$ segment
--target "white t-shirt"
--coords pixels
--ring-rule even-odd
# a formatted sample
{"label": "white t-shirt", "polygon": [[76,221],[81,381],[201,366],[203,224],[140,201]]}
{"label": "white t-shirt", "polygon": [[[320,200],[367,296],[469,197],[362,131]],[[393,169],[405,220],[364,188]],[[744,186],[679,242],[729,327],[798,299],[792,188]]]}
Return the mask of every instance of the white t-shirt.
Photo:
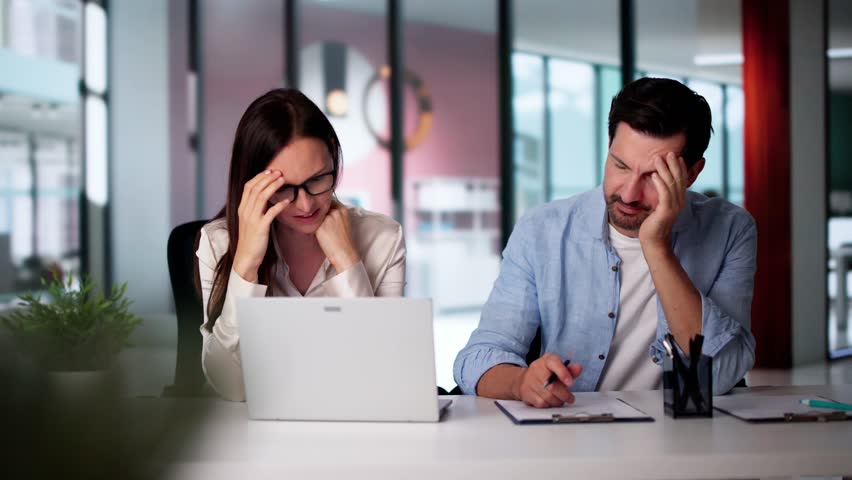
{"label": "white t-shirt", "polygon": [[600,391],[648,390],[662,388],[662,368],[649,357],[649,347],[655,338],[657,321],[657,296],[650,272],[643,254],[639,239],[624,236],[609,224],[609,239],[621,260],[619,271],[621,282],[619,312],[614,336],[598,387]]}

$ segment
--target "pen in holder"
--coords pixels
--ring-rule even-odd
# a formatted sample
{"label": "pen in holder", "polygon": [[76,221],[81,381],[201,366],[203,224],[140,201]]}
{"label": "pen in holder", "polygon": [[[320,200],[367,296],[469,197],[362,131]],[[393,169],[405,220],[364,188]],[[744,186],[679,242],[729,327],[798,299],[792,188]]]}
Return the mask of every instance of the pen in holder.
{"label": "pen in holder", "polygon": [[702,354],[703,336],[698,335],[690,341],[690,347],[689,362],[684,361],[675,346],[674,339],[671,334],[667,334],[664,343],[667,350],[663,365],[664,409],[665,413],[675,418],[700,417],[712,417],[713,412],[712,399],[712,358]]}

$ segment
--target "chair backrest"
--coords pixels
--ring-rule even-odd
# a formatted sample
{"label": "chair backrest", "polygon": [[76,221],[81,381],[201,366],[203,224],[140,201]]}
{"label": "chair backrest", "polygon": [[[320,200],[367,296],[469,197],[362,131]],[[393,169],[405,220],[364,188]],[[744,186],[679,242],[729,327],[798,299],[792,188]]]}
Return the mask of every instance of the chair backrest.
{"label": "chair backrest", "polygon": [[536,332],[536,334],[530,345],[529,350],[525,358],[527,365],[529,365],[535,361],[541,356],[542,342],[542,336],[541,327],[539,327]]}
{"label": "chair backrest", "polygon": [[199,392],[205,381],[201,365],[202,338],[199,329],[203,322],[203,304],[195,286],[196,267],[195,258],[197,239],[201,229],[208,221],[200,220],[180,225],[173,229],[169,237],[167,248],[168,263],[177,319],[178,343],[174,385],[168,389],[167,394],[194,394]]}

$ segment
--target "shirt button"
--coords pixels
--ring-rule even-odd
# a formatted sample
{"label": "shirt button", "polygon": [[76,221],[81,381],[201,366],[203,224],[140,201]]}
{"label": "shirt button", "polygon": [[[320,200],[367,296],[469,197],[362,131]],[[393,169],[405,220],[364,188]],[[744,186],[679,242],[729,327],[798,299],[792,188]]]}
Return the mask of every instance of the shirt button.
{"label": "shirt button", "polygon": [[602,354],[598,356],[599,360],[604,360],[605,358],[606,357]]}
{"label": "shirt button", "polygon": [[618,270],[618,266],[612,266],[611,269],[613,272],[617,272]]}
{"label": "shirt button", "polygon": [[658,363],[659,361],[659,359],[657,357],[653,357],[652,359],[653,363]]}
{"label": "shirt button", "polygon": [[615,316],[614,312],[610,312],[609,314],[608,312],[608,317],[612,319],[612,318],[616,317]]}

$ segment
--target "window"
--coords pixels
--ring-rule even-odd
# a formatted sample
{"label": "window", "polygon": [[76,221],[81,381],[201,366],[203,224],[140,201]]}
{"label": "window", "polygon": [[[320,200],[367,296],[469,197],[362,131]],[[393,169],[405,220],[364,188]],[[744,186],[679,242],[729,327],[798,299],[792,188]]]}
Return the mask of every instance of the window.
{"label": "window", "polygon": [[550,86],[547,105],[551,116],[549,141],[550,145],[551,199],[568,197],[592,188],[597,185],[595,118],[595,70],[591,64],[550,58],[547,63],[549,67],[547,81]]}
{"label": "window", "polygon": [[82,30],[83,3],[78,1],[56,0],[35,2],[30,0],[0,0],[0,72],[0,130],[0,273],[0,302],[6,302],[22,292],[40,288],[40,281],[55,269],[64,274],[80,272],[81,235],[79,198],[83,183],[80,135],[81,101],[78,87],[81,76],[80,34]]}
{"label": "window", "polygon": [[[514,52],[513,57],[515,136],[516,211],[518,216],[537,204],[555,199],[568,197],[591,189],[601,183],[609,145],[608,130],[608,116],[612,98],[621,90],[621,70],[617,67],[526,52]],[[741,86],[688,77],[678,79],[706,98],[711,108],[714,132],[705,154],[706,166],[691,189],[704,194],[723,196],[740,206],[743,201],[743,95]],[[662,73],[652,74],[642,71],[640,75],[676,78]]]}

